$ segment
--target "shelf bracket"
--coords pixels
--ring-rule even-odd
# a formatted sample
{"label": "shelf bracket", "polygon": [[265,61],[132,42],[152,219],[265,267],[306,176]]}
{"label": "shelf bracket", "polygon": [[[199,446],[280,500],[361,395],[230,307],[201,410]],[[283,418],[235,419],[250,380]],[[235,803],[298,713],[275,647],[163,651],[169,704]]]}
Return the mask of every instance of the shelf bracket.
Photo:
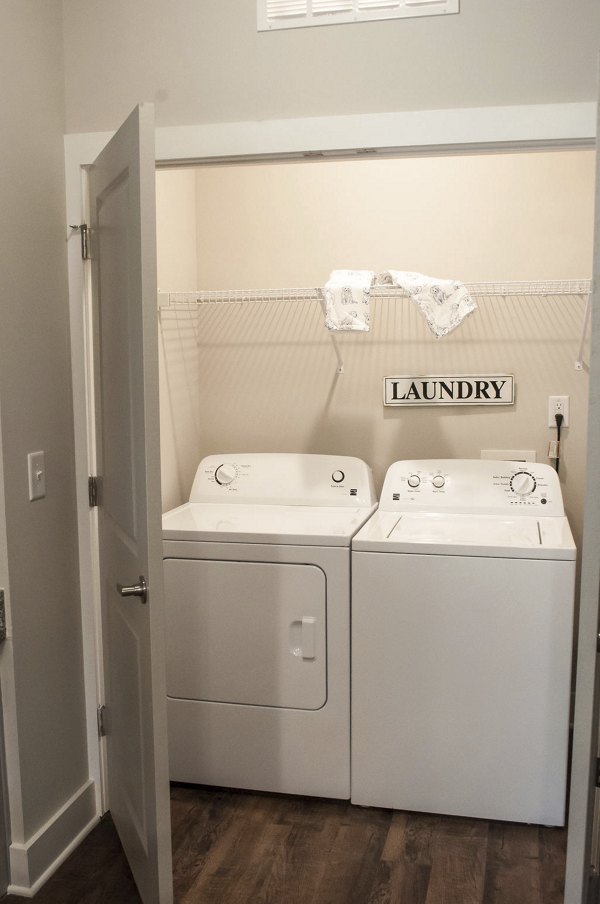
{"label": "shelf bracket", "polygon": [[[336,374],[344,374],[344,362],[335,336],[332,331],[328,331],[330,336],[331,341],[337,360]],[[326,312],[326,302],[323,293],[319,291],[319,302],[325,317]]]}
{"label": "shelf bracket", "polygon": [[591,315],[591,291],[586,298],[585,309],[584,313],[580,343],[577,358],[575,362],[575,369],[579,371],[583,370],[583,350],[586,336]]}

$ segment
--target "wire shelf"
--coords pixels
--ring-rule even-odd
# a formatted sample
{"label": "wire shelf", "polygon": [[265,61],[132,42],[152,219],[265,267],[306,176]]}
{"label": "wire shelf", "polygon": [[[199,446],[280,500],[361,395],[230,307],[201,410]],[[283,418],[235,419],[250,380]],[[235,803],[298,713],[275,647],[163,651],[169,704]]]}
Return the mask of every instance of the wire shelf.
{"label": "wire shelf", "polygon": [[[323,308],[325,301],[323,288],[241,289],[206,290],[179,292],[158,291],[158,306],[160,311],[171,310],[184,310],[201,305],[263,303],[318,302]],[[516,281],[465,284],[468,291],[475,298],[542,297],[570,296],[586,299],[586,303],[577,358],[575,362],[575,370],[584,370],[583,350],[591,313],[590,296],[593,282],[587,278],[578,280]],[[370,290],[370,300],[392,300],[409,296],[399,287],[375,285]],[[334,335],[330,333],[332,344],[337,360],[337,373],[344,373],[344,363]]]}
{"label": "wire shelf", "polygon": [[[323,302],[323,288],[240,289],[204,290],[181,292],[158,292],[158,303],[160,308],[204,304],[242,303],[299,302]],[[552,296],[563,295],[586,296],[591,292],[591,280],[587,279],[578,280],[516,281],[466,284],[467,289],[471,295],[478,297],[539,296]],[[375,286],[370,289],[370,298],[386,300],[409,296],[396,286]]]}

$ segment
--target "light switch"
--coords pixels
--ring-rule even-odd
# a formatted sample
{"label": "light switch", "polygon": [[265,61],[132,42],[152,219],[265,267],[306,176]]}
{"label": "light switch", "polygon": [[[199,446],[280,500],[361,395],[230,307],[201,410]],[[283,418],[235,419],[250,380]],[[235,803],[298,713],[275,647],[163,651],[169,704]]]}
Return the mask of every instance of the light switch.
{"label": "light switch", "polygon": [[29,499],[31,501],[45,497],[46,493],[45,484],[45,460],[43,451],[29,453],[27,457],[28,467],[29,489]]}

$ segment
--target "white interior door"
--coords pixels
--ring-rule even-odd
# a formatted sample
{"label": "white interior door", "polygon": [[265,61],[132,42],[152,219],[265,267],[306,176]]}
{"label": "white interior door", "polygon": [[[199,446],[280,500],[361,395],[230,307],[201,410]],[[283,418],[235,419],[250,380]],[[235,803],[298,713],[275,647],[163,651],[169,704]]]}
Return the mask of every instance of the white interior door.
{"label": "white interior door", "polygon": [[90,211],[94,323],[94,359],[98,474],[100,483],[99,514],[100,560],[107,739],[108,800],[110,809],[144,904],[169,904],[173,901],[169,801],[161,534],[159,436],[158,425],[154,126],[152,105],[141,105],[131,115],[92,165],[90,176]]}
{"label": "white interior door", "polygon": [[600,694],[600,672],[598,651],[600,570],[600,408],[600,155],[597,159],[595,229],[592,295],[592,329],[590,358],[586,488],[582,558],[576,689],[565,891],[565,904],[582,904],[598,900],[598,877],[590,867],[598,855],[592,849],[594,830],[594,817],[598,821],[600,808],[594,808],[596,794],[596,763],[598,755],[598,737]]}

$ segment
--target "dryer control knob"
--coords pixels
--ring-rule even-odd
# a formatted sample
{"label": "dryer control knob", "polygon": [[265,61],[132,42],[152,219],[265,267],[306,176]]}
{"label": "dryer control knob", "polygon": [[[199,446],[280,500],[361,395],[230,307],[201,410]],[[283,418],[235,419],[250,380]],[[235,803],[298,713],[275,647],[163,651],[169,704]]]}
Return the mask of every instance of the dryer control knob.
{"label": "dryer control knob", "polygon": [[420,477],[414,474],[409,476],[407,481],[409,486],[412,488],[416,488],[420,485],[421,481]]}
{"label": "dryer control knob", "polygon": [[332,480],[337,483],[339,483],[343,481],[345,477],[345,476],[344,472],[340,470],[337,470],[332,473]]}
{"label": "dryer control knob", "polygon": [[520,496],[526,496],[531,494],[536,488],[536,481],[531,473],[523,471],[519,471],[514,474],[510,482],[510,486],[513,492]]}
{"label": "dryer control knob", "polygon": [[230,463],[226,463],[217,467],[215,474],[216,481],[221,485],[227,485],[233,482],[237,475],[237,471],[235,465]]}
{"label": "dryer control knob", "polygon": [[442,475],[435,475],[432,480],[432,483],[435,488],[441,488],[445,486],[445,477]]}

